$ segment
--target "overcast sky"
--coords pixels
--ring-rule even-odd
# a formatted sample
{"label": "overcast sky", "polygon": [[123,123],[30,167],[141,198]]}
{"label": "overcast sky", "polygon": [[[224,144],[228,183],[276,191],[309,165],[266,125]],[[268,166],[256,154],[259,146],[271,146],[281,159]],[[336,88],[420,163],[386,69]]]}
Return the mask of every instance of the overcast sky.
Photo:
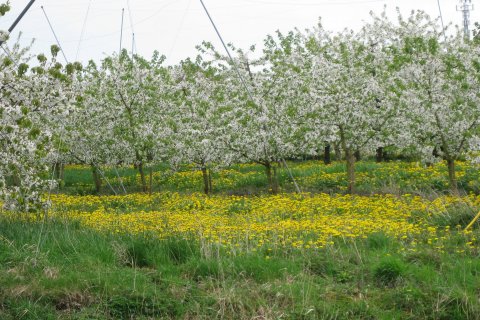
{"label": "overcast sky", "polygon": [[[68,59],[85,62],[91,59],[98,60],[119,49],[122,8],[125,8],[123,39],[123,46],[130,51],[132,47],[132,31],[134,32],[137,53],[150,57],[154,49],[166,55],[169,63],[175,63],[185,58],[196,54],[195,46],[203,40],[211,41],[219,48],[220,44],[198,0],[37,0],[30,10],[17,27],[10,41],[16,38],[20,30],[23,34],[22,40],[25,44],[35,38],[34,52],[48,52],[50,45],[55,43],[55,39],[49,27],[41,8],[43,5]],[[253,44],[261,45],[265,36],[278,30],[286,32],[296,27],[302,29],[314,27],[321,16],[324,26],[328,29],[336,31],[348,28],[358,29],[368,17],[371,10],[380,13],[385,5],[390,16],[395,17],[397,6],[405,15],[414,9],[424,10],[434,17],[439,16],[438,0],[203,0],[224,38],[238,47],[247,48]],[[462,14],[456,10],[459,0],[440,0],[445,22],[462,25]],[[0,29],[6,30],[29,1],[25,0],[11,0],[12,11],[0,20]],[[477,11],[472,11],[471,22],[480,21],[480,4]],[[474,6],[477,0],[472,0]]]}

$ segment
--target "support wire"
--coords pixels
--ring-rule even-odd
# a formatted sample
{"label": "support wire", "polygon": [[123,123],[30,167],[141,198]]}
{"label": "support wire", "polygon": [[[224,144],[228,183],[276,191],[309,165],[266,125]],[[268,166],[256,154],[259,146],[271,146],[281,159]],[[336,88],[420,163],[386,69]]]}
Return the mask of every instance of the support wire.
{"label": "support wire", "polygon": [[68,65],[69,62],[62,47],[56,34],[51,23],[45,10],[43,6],[41,6],[41,8],[49,25],[52,32],[61,51],[64,58]]}
{"label": "support wire", "polygon": [[89,0],[89,1],[86,13],[84,20],[80,37],[77,49],[75,60],[77,61],[79,55],[81,43],[83,40],[86,28],[86,25],[88,17],[90,10],[92,0]]}

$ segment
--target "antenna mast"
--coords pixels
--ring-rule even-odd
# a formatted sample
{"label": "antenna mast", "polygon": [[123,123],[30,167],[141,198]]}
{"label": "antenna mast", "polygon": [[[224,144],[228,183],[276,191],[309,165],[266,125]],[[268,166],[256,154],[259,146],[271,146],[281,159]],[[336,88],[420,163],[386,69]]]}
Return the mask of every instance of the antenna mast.
{"label": "antenna mast", "polygon": [[474,5],[472,4],[472,0],[459,0],[460,4],[461,5],[457,6],[457,11],[458,11],[462,12],[463,18],[463,26],[465,39],[470,39],[470,32],[469,28],[470,24],[470,12],[474,10]]}

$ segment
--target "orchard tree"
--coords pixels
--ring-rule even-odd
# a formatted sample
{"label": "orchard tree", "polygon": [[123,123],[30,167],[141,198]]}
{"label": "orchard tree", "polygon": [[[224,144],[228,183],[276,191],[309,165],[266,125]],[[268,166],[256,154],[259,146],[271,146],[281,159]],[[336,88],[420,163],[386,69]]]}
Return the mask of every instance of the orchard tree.
{"label": "orchard tree", "polygon": [[[51,64],[43,54],[37,55],[37,66],[33,68],[34,72],[44,72],[41,70],[47,70],[50,74],[61,80],[64,93],[68,100],[68,104],[56,107],[55,112],[44,113],[42,117],[36,121],[42,122],[44,127],[48,127],[52,134],[52,139],[53,148],[48,156],[48,160],[51,165],[52,174],[49,177],[57,182],[56,183],[61,184],[64,177],[64,165],[72,160],[68,153],[68,144],[67,146],[69,123],[68,118],[75,113],[75,102],[78,98],[79,94],[78,88],[76,84],[76,79],[82,70],[82,65],[78,62],[66,65],[63,69],[62,64],[58,63]],[[51,49],[52,58],[56,59],[60,50],[59,46],[53,45]],[[49,82],[46,82],[45,86],[50,86]],[[52,66],[48,67],[49,63]]]}
{"label": "orchard tree", "polygon": [[433,20],[422,11],[415,11],[406,18],[399,14],[396,24],[387,18],[385,12],[380,16],[373,15],[373,21],[365,26],[364,30],[370,43],[377,43],[386,48],[391,59],[391,78],[395,84],[396,97],[401,113],[396,119],[398,124],[394,128],[402,128],[403,134],[396,136],[397,146],[416,148],[426,162],[434,162],[439,155],[448,165],[450,187],[454,194],[458,192],[455,171],[455,161],[465,153],[470,138],[478,129],[480,113],[478,87],[479,75],[478,50],[473,43],[466,42],[459,30],[453,36],[445,37],[445,30],[439,27],[437,20]]}
{"label": "orchard tree", "polygon": [[306,71],[309,85],[308,96],[309,102],[308,119],[310,128],[321,138],[331,144],[339,143],[345,154],[347,165],[348,191],[353,194],[355,190],[355,152],[376,145],[376,141],[384,130],[388,130],[388,122],[393,122],[396,112],[392,104],[378,104],[378,98],[382,93],[378,75],[371,71],[379,68],[375,53],[364,39],[350,30],[334,35],[327,33],[320,24],[315,30],[309,32],[305,37],[305,46],[311,55],[308,62],[309,67]]}
{"label": "orchard tree", "polygon": [[82,163],[90,166],[95,187],[97,193],[101,191],[103,180],[101,166],[106,164],[115,165],[120,162],[125,160],[125,150],[128,150],[128,145],[117,137],[115,131],[114,126],[116,122],[116,115],[107,111],[109,106],[109,100],[101,97],[100,95],[105,75],[92,60],[83,69],[81,73],[74,78],[74,86],[77,92],[74,111],[67,115],[64,138],[66,152],[69,160],[75,163]]}
{"label": "orchard tree", "polygon": [[[256,59],[250,58],[255,52],[254,45],[247,51],[230,46],[230,48],[235,54],[233,65],[229,59],[216,51],[210,44],[204,43],[202,48],[205,53],[212,53],[213,58],[226,73],[228,98],[234,108],[224,114],[228,124],[224,129],[223,138],[225,144],[232,154],[237,156],[237,161],[255,162],[264,166],[270,190],[273,194],[279,192],[278,173],[279,164],[288,158],[293,158],[305,154],[306,144],[303,133],[303,127],[298,126],[298,110],[301,106],[294,101],[292,89],[297,78],[293,72],[288,73],[286,69],[272,63],[274,59],[274,44],[267,40],[269,46],[261,57]],[[279,50],[285,50],[279,44]],[[237,70],[241,77],[237,75]]]}
{"label": "orchard tree", "polygon": [[229,162],[228,152],[222,138],[223,130],[228,124],[225,120],[224,113],[232,109],[227,96],[223,72],[208,62],[204,61],[199,55],[195,61],[188,59],[181,62],[179,67],[175,71],[175,77],[179,79],[176,85],[177,91],[177,104],[169,114],[169,121],[172,133],[171,140],[174,152],[170,160],[173,164],[186,162],[193,163],[199,167],[202,172],[205,193],[209,195],[213,190],[211,171],[213,166]]}
{"label": "orchard tree", "polygon": [[8,56],[0,55],[0,84],[1,88],[0,117],[0,195],[4,202],[3,206],[8,210],[19,211],[34,211],[40,209],[44,203],[42,195],[53,187],[54,181],[49,179],[49,163],[50,157],[55,151],[53,141],[56,133],[50,125],[51,121],[68,112],[71,100],[67,87],[68,77],[64,67],[56,61],[57,47],[52,47],[52,57],[49,61],[43,54],[38,56],[38,65],[32,68],[27,64],[30,59],[27,48],[23,49],[16,43],[9,52]]}
{"label": "orchard tree", "polygon": [[[98,87],[92,92],[98,101],[90,100],[90,106],[98,109],[99,114],[103,113],[109,119],[105,124],[112,132],[114,140],[110,144],[117,149],[121,148],[121,153],[113,153],[117,155],[121,155],[121,159],[110,159],[109,164],[120,161],[134,165],[139,171],[143,192],[148,190],[145,165],[152,165],[161,161],[165,158],[166,154],[164,145],[168,134],[168,127],[165,123],[165,115],[169,105],[170,83],[168,70],[161,66],[165,58],[156,52],[151,60],[144,59],[139,56],[130,57],[125,50],[119,56],[115,55],[104,60],[96,75]],[[150,190],[152,179],[152,170],[150,166]]]}
{"label": "orchard tree", "polygon": [[409,106],[408,113],[410,128],[414,140],[418,145],[425,159],[432,161],[432,155],[436,153],[447,162],[450,188],[453,193],[458,192],[455,168],[455,161],[465,153],[469,140],[478,130],[480,123],[480,94],[478,90],[480,78],[480,61],[478,48],[464,42],[462,34],[458,33],[455,37],[450,38],[447,43],[440,41],[439,37],[424,37],[406,38],[403,48],[405,63],[403,69],[403,83],[404,89],[403,98]]}

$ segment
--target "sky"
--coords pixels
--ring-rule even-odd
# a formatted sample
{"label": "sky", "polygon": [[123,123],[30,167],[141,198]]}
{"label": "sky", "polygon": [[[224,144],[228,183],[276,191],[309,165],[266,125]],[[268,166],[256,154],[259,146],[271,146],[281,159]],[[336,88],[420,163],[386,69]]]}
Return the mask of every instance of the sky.
{"label": "sky", "polygon": [[[174,64],[188,57],[194,57],[197,53],[195,47],[203,41],[211,41],[219,50],[221,45],[199,0],[37,0],[12,34],[9,42],[15,41],[21,31],[21,43],[27,45],[35,38],[32,53],[49,52],[49,47],[56,42],[41,6],[43,6],[68,60],[86,62],[91,59],[98,61],[114,52],[118,52],[120,47],[122,11],[124,8],[122,47],[132,51],[132,33],[135,33],[134,52],[149,58],[155,49],[167,56],[167,64]],[[295,28],[302,29],[315,27],[320,16],[325,28],[334,31],[339,31],[345,28],[358,29],[368,20],[370,10],[380,14],[386,4],[389,17],[396,18],[396,6],[405,15],[414,10],[423,10],[433,17],[439,17],[439,1],[445,24],[462,25],[462,14],[456,10],[460,0],[204,0],[203,0],[225,41],[233,43],[236,47],[249,48],[253,43],[261,47],[266,35],[272,34],[277,30],[287,32]],[[12,10],[4,17],[0,17],[0,30],[7,30],[11,24],[30,0],[9,0]],[[480,21],[480,6],[471,13],[472,29],[474,22]],[[472,5],[476,5],[479,0],[472,0]]]}

